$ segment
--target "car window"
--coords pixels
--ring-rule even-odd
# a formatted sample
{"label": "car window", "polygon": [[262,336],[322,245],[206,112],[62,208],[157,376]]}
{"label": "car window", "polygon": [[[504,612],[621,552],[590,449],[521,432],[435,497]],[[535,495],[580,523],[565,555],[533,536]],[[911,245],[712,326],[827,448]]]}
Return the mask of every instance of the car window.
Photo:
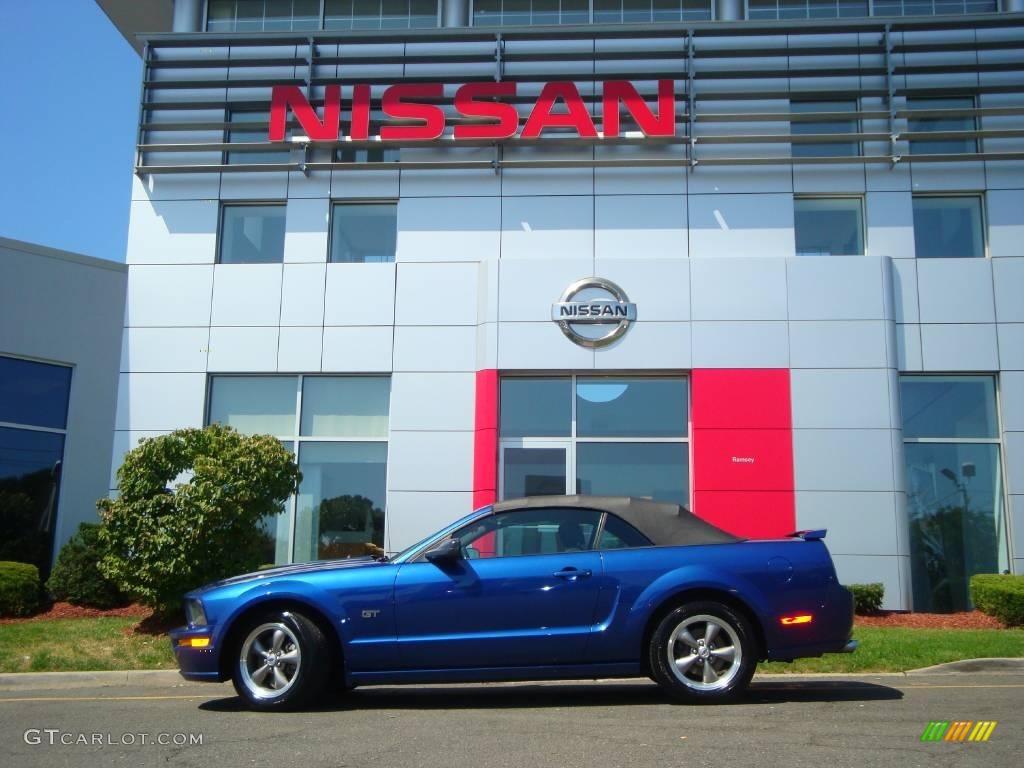
{"label": "car window", "polygon": [[495,514],[470,525],[456,533],[467,559],[476,559],[562,553],[592,550],[601,512],[571,508],[546,508],[513,511]]}
{"label": "car window", "polygon": [[652,546],[652,542],[631,525],[609,513],[597,548],[603,550]]}

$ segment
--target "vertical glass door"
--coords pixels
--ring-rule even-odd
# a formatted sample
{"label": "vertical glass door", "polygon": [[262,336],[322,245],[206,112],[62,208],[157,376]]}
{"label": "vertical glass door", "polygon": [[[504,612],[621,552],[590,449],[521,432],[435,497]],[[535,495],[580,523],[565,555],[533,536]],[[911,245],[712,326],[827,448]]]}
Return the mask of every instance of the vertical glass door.
{"label": "vertical glass door", "polygon": [[561,441],[517,439],[502,441],[499,498],[506,499],[543,495],[559,495],[569,493],[568,487],[570,442]]}

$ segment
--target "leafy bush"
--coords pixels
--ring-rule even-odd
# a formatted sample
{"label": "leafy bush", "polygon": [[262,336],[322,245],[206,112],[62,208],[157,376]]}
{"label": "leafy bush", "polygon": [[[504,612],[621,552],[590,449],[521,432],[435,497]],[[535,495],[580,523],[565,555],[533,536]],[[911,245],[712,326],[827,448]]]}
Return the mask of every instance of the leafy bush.
{"label": "leafy bush", "polygon": [[[215,424],[202,429],[184,429],[144,441],[126,455],[118,473],[118,497],[97,502],[103,522],[99,538],[106,550],[99,570],[124,591],[164,615],[180,608],[182,593],[221,578],[254,570],[265,561],[266,534],[260,524],[265,517],[280,513],[282,503],[294,492],[302,476],[292,457],[276,438],[267,435],[245,436],[225,425]],[[168,486],[185,471],[192,475],[187,481]]]}
{"label": "leafy bush", "polygon": [[25,563],[6,561],[0,561],[0,616],[30,616],[40,608],[41,594],[39,572],[36,566]]}
{"label": "leafy bush", "polygon": [[1024,625],[1024,575],[979,574],[971,577],[970,586],[972,599],[978,610],[999,620],[1008,626],[1017,626]]}
{"label": "leafy bush", "polygon": [[853,594],[855,613],[859,615],[871,615],[880,611],[884,595],[884,585],[880,583],[871,583],[869,584],[855,584],[845,586]]}
{"label": "leafy bush", "polygon": [[99,539],[100,525],[82,522],[78,531],[62,548],[52,572],[45,586],[55,599],[69,602],[76,605],[100,608],[109,608],[125,604],[125,599],[115,583],[103,575],[98,567],[105,551]]}

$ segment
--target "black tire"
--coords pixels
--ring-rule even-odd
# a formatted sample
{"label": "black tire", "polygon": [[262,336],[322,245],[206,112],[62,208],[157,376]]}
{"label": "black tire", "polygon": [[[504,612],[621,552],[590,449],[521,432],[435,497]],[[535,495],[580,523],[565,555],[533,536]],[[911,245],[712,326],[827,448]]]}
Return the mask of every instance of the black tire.
{"label": "black tire", "polygon": [[263,711],[281,711],[299,708],[315,703],[321,698],[328,681],[332,679],[331,658],[326,638],[318,626],[301,613],[277,610],[268,612],[246,621],[237,635],[238,642],[233,651],[232,679],[236,692],[252,709]]}
{"label": "black tire", "polygon": [[701,601],[685,604],[673,610],[661,620],[652,635],[648,651],[652,678],[676,700],[688,702],[722,702],[733,698],[747,687],[755,671],[757,660],[757,646],[753,630],[747,618],[728,606],[714,601]]}

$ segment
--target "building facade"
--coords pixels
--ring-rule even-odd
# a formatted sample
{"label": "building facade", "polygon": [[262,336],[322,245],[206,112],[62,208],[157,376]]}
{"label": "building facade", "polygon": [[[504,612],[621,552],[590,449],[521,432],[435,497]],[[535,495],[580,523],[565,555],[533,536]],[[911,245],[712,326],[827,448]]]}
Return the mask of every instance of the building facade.
{"label": "building facade", "polygon": [[127,270],[125,265],[0,237],[0,559],[34,563],[45,576],[59,547],[76,532],[80,523],[96,521],[96,501],[107,494],[116,399],[118,361],[120,357]]}
{"label": "building facade", "polygon": [[[175,2],[172,31],[143,37],[144,81],[128,250],[128,290],[112,466],[141,438],[214,421],[277,436],[296,454],[305,478],[297,495],[268,527],[280,562],[396,550],[493,499],[543,493],[627,494],[673,500],[741,536],[771,536],[822,526],[844,583],[884,582],[887,608],[949,611],[967,606],[970,573],[1024,570],[1024,51],[1024,14],[986,2],[602,2],[483,0],[468,2]],[[114,3],[101,3],[126,34],[133,31]]]}

